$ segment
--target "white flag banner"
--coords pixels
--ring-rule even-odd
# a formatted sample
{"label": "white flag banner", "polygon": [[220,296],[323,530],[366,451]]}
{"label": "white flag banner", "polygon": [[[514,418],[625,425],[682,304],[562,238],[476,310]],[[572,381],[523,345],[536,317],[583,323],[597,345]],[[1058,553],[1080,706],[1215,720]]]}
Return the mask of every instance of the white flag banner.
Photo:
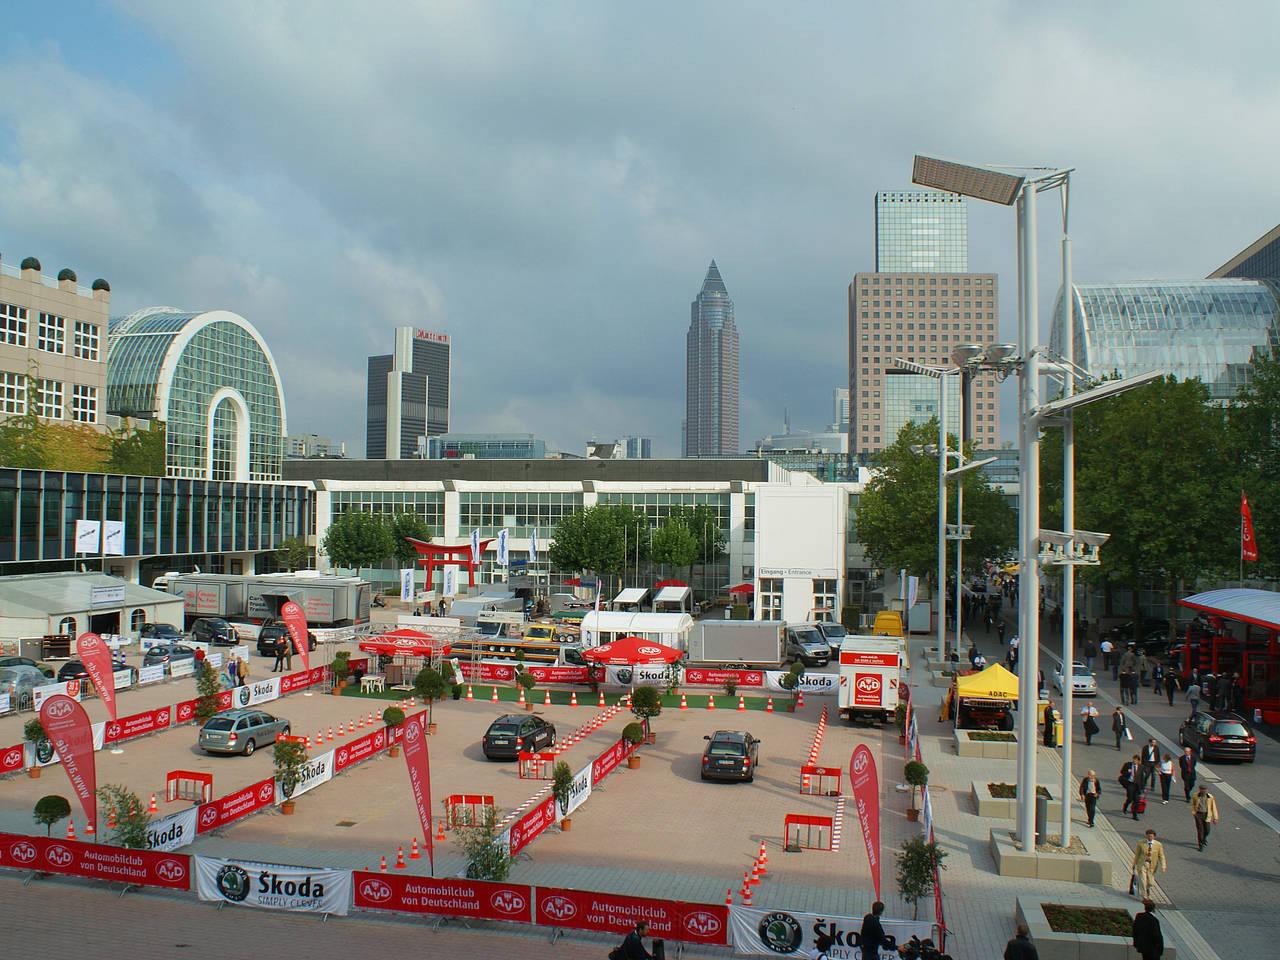
{"label": "white flag banner", "polygon": [[589,762],[575,774],[570,790],[568,804],[561,808],[561,817],[567,817],[588,799],[592,791],[592,783],[594,762]]}
{"label": "white flag banner", "polygon": [[402,602],[411,603],[414,598],[414,572],[413,568],[404,568],[400,570],[400,598]]}
{"label": "white flag banner", "polygon": [[480,532],[478,528],[471,532],[471,561],[473,565],[478,565],[481,559],[480,536]]}
{"label": "white flag banner", "polygon": [[909,617],[909,611],[914,607],[918,593],[919,579],[917,576],[910,576],[907,581],[907,602],[906,607]]}
{"label": "white flag banner", "polygon": [[531,564],[537,561],[538,547],[537,527],[532,530],[529,542],[529,561]]}
{"label": "white flag banner", "polygon": [[76,521],[75,542],[75,553],[99,553],[101,526],[100,521],[80,519]]}
{"label": "white flag banner", "polygon": [[504,528],[500,531],[498,539],[497,556],[497,563],[501,566],[508,566],[509,561],[508,546],[508,530]]}
{"label": "white flag banner", "polygon": [[197,833],[197,825],[198,807],[191,807],[147,824],[146,849],[156,852],[164,852],[176,850],[193,842]]}
{"label": "white flag banner", "polygon": [[105,520],[102,523],[102,553],[105,555],[124,556],[125,527],[123,521]]}
{"label": "white flag banner", "polygon": [[456,597],[458,588],[458,568],[453,565],[447,565],[442,568],[443,572],[442,596],[447,597]]}
{"label": "white flag banner", "polygon": [[347,916],[352,894],[352,873],[348,870],[338,870],[196,856],[193,860],[197,894],[200,900],[290,911],[326,913]]}
{"label": "white flag banner", "polygon": [[932,840],[933,826],[933,814],[930,796],[927,785],[921,788],[923,797],[921,822],[922,832],[927,840]]}

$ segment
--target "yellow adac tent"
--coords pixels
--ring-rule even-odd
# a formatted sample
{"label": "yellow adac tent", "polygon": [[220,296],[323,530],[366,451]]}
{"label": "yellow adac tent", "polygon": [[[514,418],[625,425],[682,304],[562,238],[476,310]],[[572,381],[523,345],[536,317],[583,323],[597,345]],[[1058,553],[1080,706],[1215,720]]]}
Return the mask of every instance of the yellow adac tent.
{"label": "yellow adac tent", "polygon": [[957,694],[960,699],[974,698],[981,699],[1018,700],[1018,678],[1000,664],[993,664],[978,673],[962,676],[957,679]]}

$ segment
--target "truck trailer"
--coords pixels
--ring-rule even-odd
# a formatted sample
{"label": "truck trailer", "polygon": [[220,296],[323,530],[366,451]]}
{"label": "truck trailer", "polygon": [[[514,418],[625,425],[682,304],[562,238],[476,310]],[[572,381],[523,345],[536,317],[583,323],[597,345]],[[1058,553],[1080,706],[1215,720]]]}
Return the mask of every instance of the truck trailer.
{"label": "truck trailer", "polygon": [[783,623],[776,621],[761,621],[710,619],[695,623],[690,634],[689,661],[701,664],[716,664],[735,667],[763,666],[778,667],[783,661]]}
{"label": "truck trailer", "polygon": [[851,635],[842,640],[839,656],[838,710],[841,717],[851,721],[861,716],[886,721],[892,719],[899,700],[899,683],[903,646],[901,638],[884,636]]}
{"label": "truck trailer", "polygon": [[278,617],[283,604],[292,600],[302,608],[309,624],[322,627],[366,623],[370,620],[371,585],[356,578],[322,576],[232,575],[190,573],[172,577],[167,591],[184,599],[184,615],[189,620],[211,616],[221,617],[231,621],[259,622]]}

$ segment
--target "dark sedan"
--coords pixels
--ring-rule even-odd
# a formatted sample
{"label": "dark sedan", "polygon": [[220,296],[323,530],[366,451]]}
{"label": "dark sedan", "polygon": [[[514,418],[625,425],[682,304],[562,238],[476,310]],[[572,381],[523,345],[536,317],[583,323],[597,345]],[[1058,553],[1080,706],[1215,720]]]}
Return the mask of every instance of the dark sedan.
{"label": "dark sedan", "polygon": [[140,639],[152,639],[167,642],[175,642],[182,641],[185,637],[183,631],[174,625],[166,623],[144,623],[139,632]]}
{"label": "dark sedan", "polygon": [[753,737],[749,732],[720,730],[703,738],[708,741],[701,762],[701,779],[753,781],[758,761],[758,748],[761,741]]}
{"label": "dark sedan", "polygon": [[[89,673],[80,660],[72,660],[65,663],[58,672],[56,679],[60,682],[73,679],[87,678]],[[137,668],[130,667],[122,658],[113,658],[113,671],[129,670],[129,685],[137,684]]]}
{"label": "dark sedan", "polygon": [[1256,754],[1256,737],[1243,719],[1238,715],[1223,711],[1198,711],[1181,725],[1179,732],[1180,745],[1192,747],[1200,758],[1207,761],[1226,760],[1238,760],[1244,762],[1254,762]]}
{"label": "dark sedan", "polygon": [[[257,641],[257,653],[262,656],[275,656],[275,644],[278,639],[284,639],[291,645],[294,654],[299,654],[297,644],[293,642],[287,626],[282,620],[269,621],[262,626]],[[308,652],[314,652],[317,648],[317,643],[313,633],[308,630]]]}
{"label": "dark sedan", "polygon": [[193,640],[216,646],[237,646],[239,641],[234,628],[226,619],[211,617],[198,619],[192,624],[191,635]]}
{"label": "dark sedan", "polygon": [[537,715],[508,714],[498,718],[490,725],[482,739],[482,751],[487,759],[518,759],[520,752],[534,752],[554,746],[556,742],[556,733],[554,725]]}

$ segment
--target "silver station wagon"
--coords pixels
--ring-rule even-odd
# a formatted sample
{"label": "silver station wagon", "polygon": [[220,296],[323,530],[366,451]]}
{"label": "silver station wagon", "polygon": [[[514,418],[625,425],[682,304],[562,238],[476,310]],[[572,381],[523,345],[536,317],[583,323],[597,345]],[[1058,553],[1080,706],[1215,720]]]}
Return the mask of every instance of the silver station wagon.
{"label": "silver station wagon", "polygon": [[233,709],[221,713],[209,719],[200,730],[198,742],[199,747],[209,753],[241,753],[246,756],[251,756],[257,748],[274,744],[278,737],[290,734],[290,725],[288,721],[256,709]]}

